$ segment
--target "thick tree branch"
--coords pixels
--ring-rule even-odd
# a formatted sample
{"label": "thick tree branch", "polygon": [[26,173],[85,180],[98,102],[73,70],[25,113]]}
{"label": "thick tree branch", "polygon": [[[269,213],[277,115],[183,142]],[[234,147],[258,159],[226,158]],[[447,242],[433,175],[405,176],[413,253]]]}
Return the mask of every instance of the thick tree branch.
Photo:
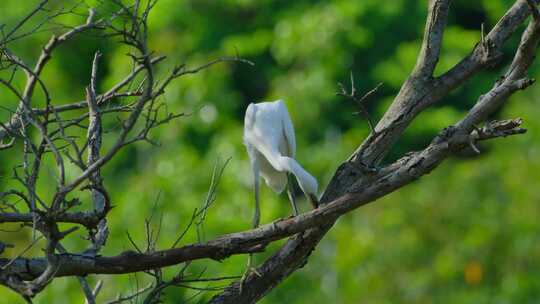
{"label": "thick tree branch", "polygon": [[[426,107],[436,102],[481,69],[489,65],[495,57],[493,51],[499,51],[502,45],[530,13],[530,8],[525,0],[518,0],[509,10],[489,34],[488,39],[491,43],[490,47],[491,53],[487,54],[477,45],[472,54],[467,57],[455,67],[441,77],[432,81],[420,80],[412,76],[405,82],[390,108],[376,127],[376,131],[371,134],[353,154],[350,159],[339,167],[325,191],[321,200],[322,205],[330,202],[350,191],[367,191],[373,181],[369,176],[359,176],[358,164],[366,163],[370,165],[379,163],[387,153],[392,145],[416,116],[420,112]],[[253,303],[262,297],[293,272],[304,265],[317,244],[331,227],[334,223],[329,223],[309,230],[291,239],[277,252],[263,263],[257,270],[261,276],[250,275],[243,284],[245,292],[240,295],[237,283],[231,285],[223,292],[217,295],[212,299],[211,303]],[[425,168],[427,173],[447,156],[449,152],[433,142],[423,153],[415,154],[414,158],[402,159],[404,168],[408,164],[422,164],[421,168]],[[415,165],[410,172],[420,172]],[[500,95],[496,94],[491,96],[497,99]],[[507,96],[499,99],[505,101]],[[423,158],[430,155],[428,160]],[[458,137],[463,135],[454,135]]]}
{"label": "thick tree branch", "polygon": [[444,30],[446,26],[451,0],[430,0],[429,3],[428,15],[425,27],[423,43],[414,69],[412,73],[413,77],[415,77],[427,80],[432,77],[433,73],[438,62],[442,43]]}
{"label": "thick tree branch", "polygon": [[534,83],[534,80],[525,78],[527,71],[535,58],[536,52],[540,39],[540,19],[533,18],[522,35],[520,43],[512,62],[505,75],[495,83],[494,87],[487,93],[481,96],[475,105],[463,120],[459,122],[457,126],[461,128],[466,132],[472,130],[475,124],[479,123],[486,119],[488,115],[500,107],[512,93],[518,90],[524,89]]}
{"label": "thick tree branch", "polygon": [[448,72],[433,80],[419,79],[412,74],[405,82],[390,107],[376,127],[376,133],[371,134],[353,154],[350,159],[354,163],[363,162],[370,165],[376,165],[384,158],[395,142],[418,114],[427,107],[440,100],[455,88],[483,69],[489,66],[500,57],[502,46],[530,14],[530,8],[525,0],[518,0],[499,21],[487,36],[485,40],[489,44],[485,45],[478,44],[470,54]]}

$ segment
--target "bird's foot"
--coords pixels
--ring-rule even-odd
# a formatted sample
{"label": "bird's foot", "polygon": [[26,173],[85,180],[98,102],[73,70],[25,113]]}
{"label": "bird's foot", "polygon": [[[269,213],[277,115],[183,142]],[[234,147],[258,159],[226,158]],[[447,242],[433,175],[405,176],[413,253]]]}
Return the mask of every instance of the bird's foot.
{"label": "bird's foot", "polygon": [[249,266],[245,271],[242,276],[240,280],[239,291],[240,294],[242,294],[244,285],[247,280],[247,279],[252,273],[259,277],[262,277],[262,275],[258,272],[256,268],[252,266]]}

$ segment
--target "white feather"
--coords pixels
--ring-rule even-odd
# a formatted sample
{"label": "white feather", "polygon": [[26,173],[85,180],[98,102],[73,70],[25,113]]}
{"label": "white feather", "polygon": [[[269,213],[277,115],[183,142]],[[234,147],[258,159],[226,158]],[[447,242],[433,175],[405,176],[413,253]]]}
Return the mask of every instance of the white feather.
{"label": "white feather", "polygon": [[254,170],[255,178],[260,173],[268,186],[276,192],[280,193],[285,189],[287,182],[286,172],[289,172],[295,176],[300,187],[307,196],[317,196],[318,187],[316,179],[311,175],[294,159],[296,150],[296,144],[293,125],[288,112],[282,100],[278,100],[274,102],[265,102],[249,105],[246,111],[244,126],[244,142],[247,148],[252,164],[258,164],[258,169]]}

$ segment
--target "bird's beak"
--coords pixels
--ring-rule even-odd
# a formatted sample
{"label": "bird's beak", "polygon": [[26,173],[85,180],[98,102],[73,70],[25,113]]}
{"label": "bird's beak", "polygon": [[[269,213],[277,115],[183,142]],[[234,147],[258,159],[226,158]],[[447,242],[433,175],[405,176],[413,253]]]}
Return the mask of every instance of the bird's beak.
{"label": "bird's beak", "polygon": [[319,204],[318,198],[313,194],[309,194],[308,197],[310,202],[313,206],[314,209],[318,208]]}

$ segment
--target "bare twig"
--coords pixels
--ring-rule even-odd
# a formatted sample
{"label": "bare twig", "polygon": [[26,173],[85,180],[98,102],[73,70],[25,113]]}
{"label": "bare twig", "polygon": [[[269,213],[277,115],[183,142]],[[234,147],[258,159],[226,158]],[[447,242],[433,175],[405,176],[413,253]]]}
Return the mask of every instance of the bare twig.
{"label": "bare twig", "polygon": [[375,95],[383,84],[384,83],[379,83],[377,86],[360,97],[356,94],[357,92],[354,83],[354,78],[351,70],[350,78],[351,86],[350,92],[347,91],[342,83],[338,83],[340,91],[335,94],[342,96],[351,100],[356,103],[357,107],[359,108],[359,112],[352,113],[358,115],[362,115],[367,121],[372,133],[376,133],[375,125],[369,113],[365,104],[373,95]]}

